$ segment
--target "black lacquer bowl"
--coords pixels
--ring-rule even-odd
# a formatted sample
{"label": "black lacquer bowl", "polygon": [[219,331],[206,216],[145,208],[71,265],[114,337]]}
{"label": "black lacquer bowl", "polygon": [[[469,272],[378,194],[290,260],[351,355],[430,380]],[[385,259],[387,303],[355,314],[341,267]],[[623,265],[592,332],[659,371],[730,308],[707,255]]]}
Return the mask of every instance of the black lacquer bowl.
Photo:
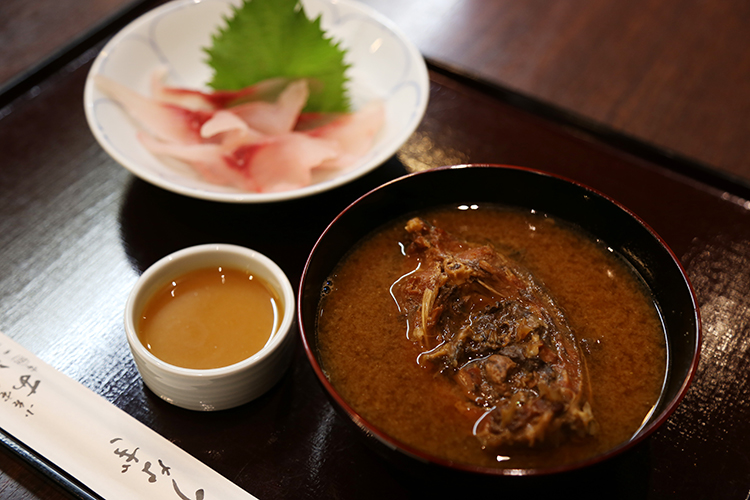
{"label": "black lacquer bowl", "polygon": [[[698,364],[701,341],[700,318],[694,293],[684,271],[676,257],[660,237],[632,212],[601,193],[572,181],[530,169],[493,165],[461,165],[412,174],[392,181],[364,195],[341,213],[329,226],[318,240],[307,262],[299,289],[298,314],[300,329],[307,356],[320,382],[335,407],[362,430],[377,450],[402,464],[411,462],[433,467],[492,475],[541,475],[571,470],[597,463],[620,453],[641,441],[667,420],[685,394]],[[316,346],[316,317],[323,284],[342,257],[362,238],[381,225],[412,212],[452,204],[476,204],[492,203],[531,209],[575,224],[602,241],[631,263],[649,287],[660,309],[666,329],[668,346],[668,375],[660,401],[648,420],[631,440],[603,454],[582,462],[537,469],[509,469],[478,467],[450,462],[406,446],[378,430],[349,406],[327,379],[319,362]]]}

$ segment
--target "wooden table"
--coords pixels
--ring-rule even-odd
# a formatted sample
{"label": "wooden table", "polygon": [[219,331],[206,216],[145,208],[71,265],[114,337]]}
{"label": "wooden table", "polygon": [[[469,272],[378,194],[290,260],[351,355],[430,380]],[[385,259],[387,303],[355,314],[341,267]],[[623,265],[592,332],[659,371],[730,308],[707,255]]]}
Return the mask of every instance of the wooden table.
{"label": "wooden table", "polygon": [[[160,2],[89,2],[104,23],[69,15],[70,33],[48,45],[18,46],[23,55],[0,53],[2,65],[22,55],[26,62],[4,78],[0,107],[0,330],[260,498],[380,497],[409,498],[420,494],[459,493],[467,485],[408,476],[372,454],[343,420],[333,414],[300,350],[282,384],[258,401],[228,412],[192,413],[167,405],[143,387],[125,342],[121,316],[125,297],[140,272],[166,253],[194,244],[218,240],[252,247],[276,259],[296,286],[311,245],[331,218],[363,192],[411,170],[464,162],[504,163],[534,167],[581,181],[617,199],[645,219],[665,240],[684,264],[698,296],[704,327],[703,358],[690,392],[670,420],[645,442],[613,460],[577,473],[528,480],[513,478],[469,485],[475,493],[547,495],[567,489],[585,498],[747,498],[750,487],[748,452],[750,308],[750,149],[743,140],[748,128],[750,49],[745,31],[749,10],[745,3],[641,0],[630,2],[569,1],[531,2],[460,0],[366,0],[406,31],[431,62],[431,100],[423,123],[396,155],[370,175],[324,196],[270,206],[230,206],[191,199],[160,190],[133,177],[103,152],[87,128],[82,109],[82,88],[91,60],[105,39],[134,15]],[[64,478],[19,447],[0,452],[1,498],[87,498],[85,491],[74,492]],[[36,1],[39,10],[12,29],[52,39],[60,17]],[[19,12],[21,3],[10,1],[0,5],[0,14]],[[3,37],[11,32],[10,17],[1,14]],[[322,462],[310,465],[313,447]],[[264,438],[284,430],[275,443]],[[57,2],[64,9],[83,2]],[[281,244],[292,233],[294,245]]]}
{"label": "wooden table", "polygon": [[750,5],[741,1],[645,0],[614,2],[603,0],[520,1],[449,0],[431,1],[364,0],[391,18],[413,39],[424,55],[460,70],[517,91],[670,152],[750,180],[750,125],[746,118],[750,113],[750,95],[746,86],[750,78],[750,32],[745,28],[750,21]]}

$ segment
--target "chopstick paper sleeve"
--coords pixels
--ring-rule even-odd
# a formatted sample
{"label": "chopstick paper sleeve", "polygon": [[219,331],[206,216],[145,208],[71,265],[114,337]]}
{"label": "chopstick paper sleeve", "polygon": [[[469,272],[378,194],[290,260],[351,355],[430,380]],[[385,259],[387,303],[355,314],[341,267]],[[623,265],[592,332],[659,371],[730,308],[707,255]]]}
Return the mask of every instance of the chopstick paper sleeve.
{"label": "chopstick paper sleeve", "polygon": [[256,498],[245,491],[97,394],[47,364],[4,334],[0,333],[0,426],[4,431],[102,497],[109,500],[149,498],[184,500],[243,499]]}

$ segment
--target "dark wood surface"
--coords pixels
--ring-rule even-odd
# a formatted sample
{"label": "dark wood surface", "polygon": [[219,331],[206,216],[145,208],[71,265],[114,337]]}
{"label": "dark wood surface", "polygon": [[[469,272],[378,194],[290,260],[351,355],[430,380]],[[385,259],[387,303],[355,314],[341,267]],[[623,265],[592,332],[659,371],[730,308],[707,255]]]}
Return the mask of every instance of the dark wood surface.
{"label": "dark wood surface", "polygon": [[0,91],[6,90],[13,85],[18,83],[49,60],[56,57],[70,45],[85,37],[102,23],[112,18],[133,3],[133,0],[64,0],[60,1],[52,0],[4,0],[0,5]]}
{"label": "dark wood surface", "polygon": [[[745,186],[710,173],[700,175],[668,153],[640,157],[640,149],[614,146],[596,131],[556,121],[554,111],[436,68],[431,73],[431,99],[423,124],[395,156],[367,177],[322,196],[269,206],[222,205],[177,196],[139,181],[108,157],[87,129],[81,100],[90,54],[52,73],[0,113],[0,330],[260,498],[402,498],[455,493],[467,485],[439,476],[424,478],[403,473],[372,454],[327,403],[299,349],[291,370],[274,390],[256,402],[226,412],[194,413],[167,405],[142,386],[125,341],[121,315],[127,293],[141,271],[166,253],[197,243],[220,241],[250,246],[274,258],[296,286],[311,245],[331,218],[360,194],[407,171],[454,163],[485,162],[523,165],[562,174],[605,192],[639,214],[663,237],[686,267],[700,303],[705,335],[701,364],[691,389],[680,408],[654,436],[618,458],[577,473],[531,480],[513,478],[472,484],[472,495],[505,494],[537,497],[569,490],[584,498],[691,498],[746,499],[750,490],[748,403],[750,324],[750,197]],[[407,2],[370,0],[410,34],[427,56],[584,116],[586,122],[603,123],[726,172],[745,177],[750,149],[741,142],[750,91],[738,83],[750,59],[750,45],[741,43],[742,4],[723,2],[554,2]],[[12,451],[0,452],[0,498],[73,498]]]}
{"label": "dark wood surface", "polygon": [[389,17],[409,35],[427,57],[431,57],[601,123],[639,139],[750,180],[750,124],[746,118],[750,113],[750,29],[750,4],[739,0],[638,0],[622,2],[603,0],[518,1],[510,0],[444,0],[436,1],[364,0]]}

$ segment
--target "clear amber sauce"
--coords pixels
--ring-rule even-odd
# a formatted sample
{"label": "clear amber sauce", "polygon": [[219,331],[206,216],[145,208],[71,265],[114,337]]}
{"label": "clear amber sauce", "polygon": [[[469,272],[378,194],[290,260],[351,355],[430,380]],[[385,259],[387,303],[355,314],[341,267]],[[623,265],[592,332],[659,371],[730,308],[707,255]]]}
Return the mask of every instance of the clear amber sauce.
{"label": "clear amber sauce", "polygon": [[243,360],[260,351],[270,338],[283,314],[280,302],[270,286],[256,276],[240,270],[223,267],[211,267],[192,271],[175,278],[160,289],[147,301],[137,327],[138,337],[145,347],[161,360],[179,367],[198,369],[209,369],[227,366]]}
{"label": "clear amber sauce", "polygon": [[415,361],[421,350],[407,339],[405,322],[388,290],[410,268],[404,266],[405,218],[372,234],[348,255],[331,276],[328,292],[321,303],[317,338],[321,361],[331,382],[346,401],[369,422],[402,443],[448,460],[483,466],[512,468],[562,465],[598,455],[633,437],[658,400],[666,374],[666,339],[658,311],[645,285],[625,261],[580,231],[549,217],[484,205],[476,210],[437,210],[419,215],[463,240],[490,245],[529,269],[564,309],[587,364],[591,387],[590,401],[600,432],[580,442],[569,442],[557,448],[483,450],[473,433],[474,419],[457,411],[455,391],[450,380],[422,367]]}

